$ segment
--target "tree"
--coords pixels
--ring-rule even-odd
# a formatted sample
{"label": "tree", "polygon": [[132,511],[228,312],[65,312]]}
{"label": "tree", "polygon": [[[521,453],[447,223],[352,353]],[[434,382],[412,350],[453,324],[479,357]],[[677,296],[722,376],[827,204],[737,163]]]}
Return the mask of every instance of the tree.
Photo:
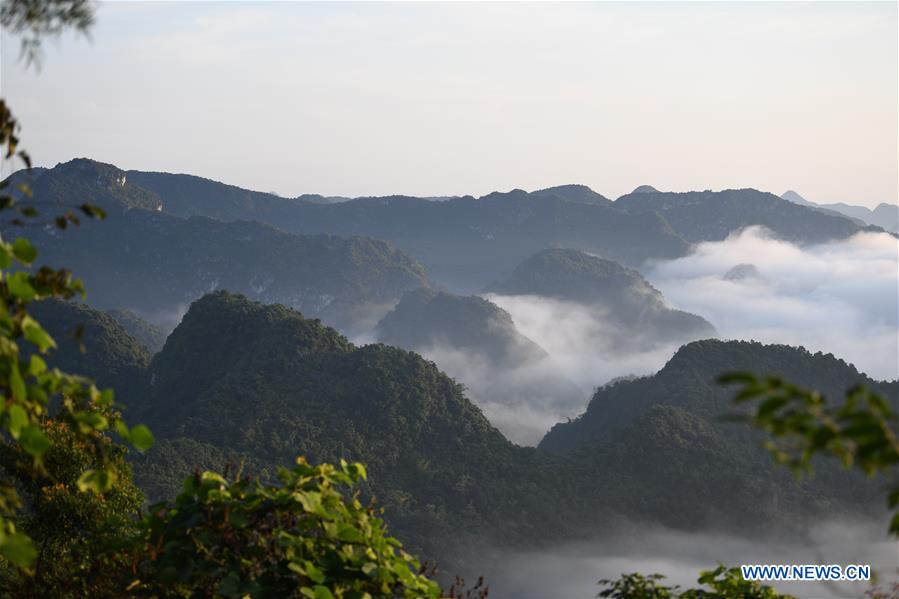
{"label": "tree", "polygon": [[340,469],[327,464],[312,466],[300,457],[292,469],[281,468],[278,473],[279,485],[268,485],[238,476],[231,480],[210,471],[186,479],[183,492],[176,501],[153,506],[142,525],[144,537],[133,549],[138,575],[127,587],[134,594],[173,597],[306,597],[317,599],[352,597],[440,597],[440,588],[423,574],[421,563],[403,550],[399,541],[389,536],[377,511],[360,503],[357,493],[347,498],[342,495],[367,477],[363,465],[341,462]]}

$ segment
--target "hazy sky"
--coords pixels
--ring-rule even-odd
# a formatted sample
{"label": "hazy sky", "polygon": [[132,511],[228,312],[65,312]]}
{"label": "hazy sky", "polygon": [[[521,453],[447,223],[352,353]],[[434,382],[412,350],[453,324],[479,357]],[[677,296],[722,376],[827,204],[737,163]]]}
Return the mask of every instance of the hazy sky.
{"label": "hazy sky", "polygon": [[91,40],[69,38],[47,44],[41,73],[19,64],[17,39],[2,39],[2,91],[22,119],[24,144],[41,166],[85,155],[126,168],[188,172],[256,189],[281,193],[456,195],[579,182],[614,198],[643,183],[666,190],[753,187],[780,193],[791,187],[815,202],[843,201],[868,205],[897,201],[897,3],[658,3],[496,4],[205,3],[102,3]]}

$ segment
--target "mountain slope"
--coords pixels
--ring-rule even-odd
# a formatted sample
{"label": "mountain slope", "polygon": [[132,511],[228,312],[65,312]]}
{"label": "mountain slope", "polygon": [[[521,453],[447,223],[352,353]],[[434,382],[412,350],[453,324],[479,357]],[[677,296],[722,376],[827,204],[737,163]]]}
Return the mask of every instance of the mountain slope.
{"label": "mountain slope", "polygon": [[787,202],[775,195],[751,189],[678,193],[665,192],[653,193],[634,193],[623,196],[614,202],[615,207],[633,214],[642,214],[650,212],[661,214],[677,232],[690,242],[719,241],[736,231],[752,225],[760,225],[769,229],[781,239],[797,243],[812,243],[844,238],[864,229],[847,218],[837,215],[825,214],[807,207]]}
{"label": "mountain slope", "polygon": [[896,385],[873,381],[850,364],[829,354],[811,353],[803,349],[782,345],[765,345],[755,342],[709,340],[689,343],[681,348],[658,373],[652,376],[614,383],[597,390],[586,411],[574,421],[555,425],[540,444],[541,448],[554,451],[566,451],[601,440],[606,440],[635,421],[637,417],[653,406],[666,405],[689,409],[710,421],[732,410],[732,390],[717,384],[716,378],[726,372],[742,371],[783,376],[795,384],[817,390],[836,401],[852,386],[862,384],[889,394],[896,394]]}
{"label": "mountain slope", "polygon": [[548,249],[535,254],[520,264],[507,279],[496,283],[488,288],[489,292],[501,295],[534,295],[592,306],[605,313],[606,319],[624,329],[620,343],[642,343],[642,338],[652,342],[684,341],[716,335],[715,328],[702,317],[668,307],[661,293],[649,284],[638,272],[606,259],[569,249]]}
{"label": "mountain slope", "polygon": [[514,367],[527,363],[539,361],[547,357],[546,352],[535,343],[518,332],[509,314],[490,302],[477,296],[464,297],[424,288],[404,294],[397,306],[380,321],[377,328],[377,338],[384,343],[417,350],[434,346],[445,346],[476,354],[493,368]]}
{"label": "mountain slope", "polygon": [[115,319],[125,330],[125,331],[152,354],[158,353],[164,345],[167,334],[163,329],[146,321],[132,311],[116,309],[105,310],[107,314]]}
{"label": "mountain slope", "polygon": [[60,234],[50,231],[37,240],[42,248],[41,263],[67,264],[85,280],[91,304],[103,308],[127,308],[162,326],[174,326],[187,304],[208,291],[221,288],[244,293],[263,301],[282,302],[348,330],[366,330],[406,290],[428,284],[423,267],[383,241],[361,238],[346,239],[333,236],[296,236],[256,223],[226,223],[199,217],[184,219],[143,211],[133,211],[103,222],[85,223],[81,228]]}
{"label": "mountain slope", "polygon": [[781,195],[782,199],[798,204],[811,207],[827,213],[844,215],[861,223],[880,227],[887,231],[899,234],[899,205],[882,203],[872,210],[866,207],[842,203],[818,204],[807,200],[793,190],[788,190]]}
{"label": "mountain slope", "polygon": [[586,396],[576,385],[559,374],[557,366],[543,349],[519,332],[508,313],[489,301],[476,296],[464,297],[428,289],[422,289],[406,293],[400,302],[378,325],[376,335],[380,341],[415,351],[432,360],[444,371],[465,385],[470,398],[508,438],[520,444],[535,445],[545,432],[545,424],[582,409]]}
{"label": "mountain slope", "polygon": [[[462,394],[461,387],[417,354],[378,344],[356,348],[337,332],[282,306],[267,306],[219,291],[195,302],[150,366],[152,385],[140,416],[165,443],[144,462],[152,470],[136,470],[151,496],[172,492],[165,484],[179,478],[160,462],[174,445],[198,451],[198,460],[216,461],[224,453],[250,457],[260,469],[289,463],[299,454],[316,461],[359,460],[367,464],[373,483],[367,489],[387,506],[392,526],[408,532],[406,537],[435,551],[442,544],[453,544],[478,529],[483,536],[523,541],[535,528],[566,527],[560,514],[552,514],[558,493],[547,483],[537,497],[526,490],[535,484],[528,471],[553,460],[511,445]],[[511,517],[521,526],[505,529],[502,522]],[[460,532],[453,541],[445,537],[452,529]]]}
{"label": "mountain slope", "polygon": [[65,264],[85,280],[91,304],[101,308],[133,310],[142,318],[172,329],[189,303],[212,289],[227,288],[268,302],[282,302],[354,333],[369,330],[404,291],[428,284],[423,267],[388,243],[366,238],[345,239],[332,236],[296,236],[259,223],[220,221],[202,217],[179,218],[157,210],[163,202],[155,193],[143,189],[115,167],[85,160],[76,160],[42,172],[33,183],[35,201],[45,204],[72,206],[84,202],[98,202],[108,207],[109,217],[103,222],[84,220],[81,226],[63,232],[42,228],[35,233],[42,264]]}
{"label": "mountain slope", "polygon": [[150,352],[128,333],[125,328],[109,315],[93,309],[82,303],[47,300],[34,304],[32,313],[57,342],[57,348],[51,351],[47,359],[50,364],[66,372],[84,375],[94,380],[100,388],[113,388],[116,392],[116,400],[125,404],[134,404],[140,401],[144,391],[146,371],[150,363]]}

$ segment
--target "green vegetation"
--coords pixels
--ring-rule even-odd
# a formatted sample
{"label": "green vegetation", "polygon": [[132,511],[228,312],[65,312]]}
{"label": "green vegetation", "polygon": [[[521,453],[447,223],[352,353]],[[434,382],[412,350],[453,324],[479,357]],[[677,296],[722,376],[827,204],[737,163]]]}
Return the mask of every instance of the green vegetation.
{"label": "green vegetation", "polygon": [[615,262],[575,250],[555,248],[539,252],[518,265],[508,278],[489,287],[488,291],[503,295],[533,295],[558,299],[585,305],[605,315],[609,323],[614,325],[622,331],[616,334],[610,326],[606,334],[614,339],[614,347],[625,347],[634,343],[683,342],[699,338],[716,336],[715,328],[702,317],[668,307],[661,293],[656,289],[635,270],[626,268]]}
{"label": "green vegetation", "polygon": [[119,309],[112,309],[105,312],[114,319],[124,328],[126,332],[148,351],[151,355],[159,352],[164,345],[168,333],[161,328],[148,322],[132,311]]}
{"label": "green vegetation", "polygon": [[597,596],[601,598],[618,599],[796,599],[791,596],[777,593],[773,588],[754,582],[744,580],[739,569],[720,566],[713,570],[702,572],[697,581],[702,587],[683,590],[676,586],[667,586],[662,583],[664,577],[658,574],[648,575],[637,573],[624,574],[617,580],[604,579],[598,583],[605,588]]}
{"label": "green vegetation", "polygon": [[381,320],[377,328],[378,339],[392,345],[418,350],[436,346],[446,347],[475,354],[483,363],[495,368],[507,368],[520,366],[546,358],[546,352],[532,341],[518,332],[509,314],[491,302],[476,296],[465,297],[430,289],[422,288],[405,294],[397,306]]}
{"label": "green vegetation", "polygon": [[152,210],[134,209],[133,194],[142,189],[128,180],[122,187],[116,182],[126,180],[126,174],[112,166],[78,159],[43,172],[37,179],[35,199],[55,205],[73,205],[82,197],[101,197],[109,217],[106,226],[84,226],[63,236],[42,233],[34,239],[41,245],[43,258],[51,263],[65,263],[83,278],[92,306],[104,309],[132,309],[143,318],[172,329],[191,301],[214,289],[225,288],[267,302],[280,302],[347,330],[370,330],[384,311],[406,291],[429,284],[423,267],[387,242],[360,237],[346,239],[328,235],[298,236],[255,222],[223,222],[201,217],[179,218]]}
{"label": "green vegetation", "polygon": [[678,234],[690,242],[721,241],[732,233],[751,225],[761,225],[772,231],[778,238],[799,243],[813,243],[845,238],[865,229],[843,215],[827,214],[786,201],[776,195],[752,189],[732,189],[718,192],[709,191],[680,193],[666,192],[632,193],[617,199],[613,206],[632,214],[659,213]]}

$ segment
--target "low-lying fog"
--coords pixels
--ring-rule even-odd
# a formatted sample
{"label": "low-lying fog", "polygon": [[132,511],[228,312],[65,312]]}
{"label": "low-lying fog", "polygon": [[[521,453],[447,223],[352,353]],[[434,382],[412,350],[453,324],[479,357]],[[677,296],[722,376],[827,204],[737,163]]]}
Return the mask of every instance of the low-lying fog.
{"label": "low-lying fog", "polygon": [[[771,239],[763,228],[753,227],[724,241],[699,244],[690,255],[676,260],[660,262],[645,269],[645,275],[675,307],[702,315],[714,324],[723,338],[748,339],[805,346],[808,350],[829,352],[851,363],[873,378],[891,380],[899,377],[899,342],[896,335],[899,311],[899,240],[887,234],[860,233],[846,240],[803,247]],[[755,267],[730,271],[741,263]]]}
{"label": "low-lying fog", "polygon": [[[595,597],[601,588],[596,583],[601,579],[617,579],[623,573],[664,574],[666,584],[676,584],[684,588],[696,587],[699,571],[713,569],[719,562],[731,567],[743,564],[869,564],[876,573],[880,586],[897,579],[897,542],[886,537],[886,521],[862,523],[830,523],[809,532],[806,538],[766,541],[743,539],[735,536],[677,532],[666,530],[640,528],[591,543],[577,543],[537,552],[496,555],[484,573],[491,590],[490,597],[525,599],[583,599]],[[800,583],[767,583],[781,591],[802,598],[827,599],[849,597],[863,597],[870,584],[865,582],[839,583],[804,582]]]}
{"label": "low-lying fog", "polygon": [[[641,273],[662,292],[670,306],[706,317],[717,329],[721,338],[805,346],[808,350],[829,352],[851,363],[874,379],[899,379],[899,240],[887,234],[861,233],[845,240],[802,247],[773,239],[764,228],[752,227],[725,240],[698,244],[690,256],[645,265]],[[626,348],[616,340],[639,337],[640,331],[621,330],[614,316],[585,305],[543,297],[486,294],[485,297],[510,313],[518,331],[542,347],[550,356],[517,368],[499,369],[487,365],[483,357],[453,348],[436,346],[422,350],[422,354],[467,387],[469,397],[482,408],[492,423],[518,444],[535,445],[553,424],[582,413],[594,389],[618,377],[648,375],[660,370],[677,350],[679,345],[645,339]],[[363,343],[372,341],[369,335],[355,338]]]}

